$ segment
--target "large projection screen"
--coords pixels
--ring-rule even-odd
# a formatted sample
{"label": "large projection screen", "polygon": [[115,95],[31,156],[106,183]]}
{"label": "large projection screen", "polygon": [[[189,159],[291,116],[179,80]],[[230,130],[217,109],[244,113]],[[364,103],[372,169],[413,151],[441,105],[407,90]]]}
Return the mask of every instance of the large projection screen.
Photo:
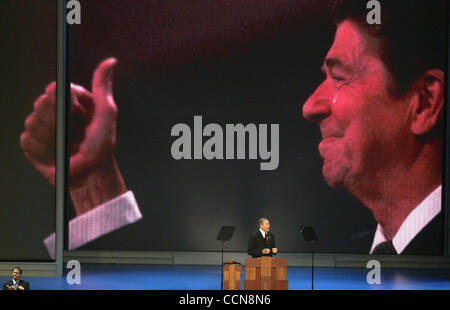
{"label": "large projection screen", "polygon": [[291,253],[309,252],[310,247],[300,239],[299,226],[313,226],[318,236],[317,251],[321,253],[370,254],[378,242],[392,239],[397,254],[444,255],[445,204],[442,199],[444,167],[447,58],[447,1],[381,1],[381,25],[376,22],[377,7],[366,8],[367,1],[359,1],[355,8],[345,6],[332,18],[332,1],[287,0],[261,1],[149,1],[91,0],[82,3],[82,23],[71,28],[69,53],[72,100],[70,118],[70,203],[67,210],[68,250],[167,251],[218,251],[217,233],[223,224],[238,227],[227,247],[228,251],[246,252],[249,235],[258,230],[258,218],[268,217],[280,252]]}

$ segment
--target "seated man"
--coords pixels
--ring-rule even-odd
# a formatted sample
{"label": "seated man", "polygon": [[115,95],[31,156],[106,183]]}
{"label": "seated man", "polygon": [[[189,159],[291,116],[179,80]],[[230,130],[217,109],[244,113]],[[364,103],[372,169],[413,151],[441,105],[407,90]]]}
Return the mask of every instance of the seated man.
{"label": "seated man", "polygon": [[25,281],[20,279],[22,274],[22,271],[20,267],[15,267],[12,272],[12,279],[2,285],[2,290],[27,290],[31,289],[29,283]]}
{"label": "seated man", "polygon": [[270,221],[266,218],[262,218],[258,220],[259,226],[259,230],[251,235],[248,242],[248,254],[255,258],[263,256],[272,256],[277,254],[278,250],[276,246],[274,233],[269,232],[270,226]]}

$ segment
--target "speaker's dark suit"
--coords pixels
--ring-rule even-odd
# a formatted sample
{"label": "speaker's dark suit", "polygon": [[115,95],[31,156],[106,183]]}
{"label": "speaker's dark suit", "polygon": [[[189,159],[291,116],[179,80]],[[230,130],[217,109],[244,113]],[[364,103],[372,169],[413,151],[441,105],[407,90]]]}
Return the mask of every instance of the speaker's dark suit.
{"label": "speaker's dark suit", "polygon": [[[250,236],[248,242],[248,254],[252,256],[253,257],[270,256],[277,255],[272,253],[272,248],[276,248],[275,237],[273,233],[269,232],[268,231],[268,236],[267,240],[263,237],[260,231],[259,230],[251,235]],[[262,250],[265,248],[269,248],[271,253],[267,254],[262,254]]]}
{"label": "speaker's dark suit", "polygon": [[[442,211],[434,217],[432,221],[427,224],[410,242],[402,252],[401,255],[443,255],[443,235],[444,221]],[[375,228],[373,231],[369,232],[360,233],[354,236],[345,242],[343,246],[346,252],[353,253],[369,253],[375,233]]]}
{"label": "speaker's dark suit", "polygon": [[[24,289],[25,290],[29,290],[30,288],[30,287],[29,283],[23,280],[19,280],[18,285],[18,286],[22,286]],[[8,290],[7,286],[14,286],[14,284],[12,280],[8,280],[10,281],[3,283],[2,288],[2,290]]]}

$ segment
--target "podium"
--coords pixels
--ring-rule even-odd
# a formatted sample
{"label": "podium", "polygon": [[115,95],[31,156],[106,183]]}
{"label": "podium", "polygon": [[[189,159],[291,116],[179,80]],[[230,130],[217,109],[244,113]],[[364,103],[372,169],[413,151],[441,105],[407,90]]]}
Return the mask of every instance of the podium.
{"label": "podium", "polygon": [[286,279],[286,272],[287,260],[284,258],[273,258],[268,256],[264,256],[259,258],[247,258],[245,262],[246,268],[246,274],[245,279],[243,282],[243,290],[288,290],[288,282]]}
{"label": "podium", "polygon": [[223,284],[224,290],[240,290],[240,285],[241,265],[239,264],[224,264],[223,267],[224,278],[224,282]]}

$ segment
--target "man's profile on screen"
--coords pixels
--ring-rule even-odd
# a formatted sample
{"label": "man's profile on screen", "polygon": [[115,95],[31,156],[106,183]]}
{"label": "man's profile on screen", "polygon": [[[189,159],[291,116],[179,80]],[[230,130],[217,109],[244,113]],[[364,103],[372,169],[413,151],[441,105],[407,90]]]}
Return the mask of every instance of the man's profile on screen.
{"label": "man's profile on screen", "polygon": [[442,234],[441,197],[442,169],[442,141],[445,86],[445,54],[446,48],[445,23],[446,1],[381,1],[381,24],[368,25],[366,1],[350,0],[335,1],[334,20],[337,27],[334,41],[323,62],[324,80],[303,105],[304,118],[319,125],[322,138],[318,148],[323,161],[322,174],[328,185],[333,188],[343,188],[360,201],[371,211],[378,224],[371,246],[368,250],[372,254],[442,254],[442,246],[433,239]]}

